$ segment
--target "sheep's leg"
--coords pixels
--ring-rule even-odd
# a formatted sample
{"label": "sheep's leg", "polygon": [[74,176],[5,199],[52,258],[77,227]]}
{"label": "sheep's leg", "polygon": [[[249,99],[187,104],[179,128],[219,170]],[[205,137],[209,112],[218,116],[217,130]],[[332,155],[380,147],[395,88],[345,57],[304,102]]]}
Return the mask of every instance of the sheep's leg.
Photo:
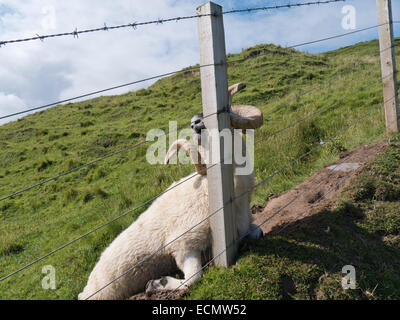
{"label": "sheep's leg", "polygon": [[252,215],[249,207],[249,202],[244,198],[238,199],[235,203],[235,208],[239,214],[238,213],[237,220],[237,224],[238,234],[239,238],[252,239],[258,239],[263,237],[263,232],[261,228],[255,224],[251,224],[252,219]]}
{"label": "sheep's leg", "polygon": [[[146,293],[152,293],[161,290],[168,290],[183,289],[187,288],[201,278],[202,273],[201,266],[201,252],[190,252],[184,256],[182,266],[178,262],[178,266],[183,272],[186,279],[177,279],[169,276],[163,277],[159,279],[149,281],[146,287]],[[178,261],[181,259],[177,259]]]}

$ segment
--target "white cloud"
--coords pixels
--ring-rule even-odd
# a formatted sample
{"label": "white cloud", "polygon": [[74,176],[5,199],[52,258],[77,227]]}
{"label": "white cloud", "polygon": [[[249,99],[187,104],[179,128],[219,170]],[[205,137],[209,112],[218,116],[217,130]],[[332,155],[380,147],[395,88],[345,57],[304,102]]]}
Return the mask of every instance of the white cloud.
{"label": "white cloud", "polygon": [[[10,113],[16,113],[16,112],[24,110],[24,106],[25,104],[23,100],[16,96],[12,94],[6,94],[2,92],[0,92],[0,104],[1,106],[5,106],[5,109]],[[17,117],[11,117],[7,119],[0,119],[0,124],[2,124],[17,119]]]}
{"label": "white cloud", "polygon": [[[72,37],[51,38],[42,41],[9,44],[0,48],[0,91],[9,96],[14,96],[25,102],[26,109],[105,88],[180,69],[198,63],[197,23],[195,19],[158,25],[139,26],[137,30],[129,29],[82,34],[76,40]],[[0,0],[0,40],[28,37],[45,34],[79,30],[101,26],[106,22],[108,26],[120,24],[195,14],[195,8],[205,1],[195,0],[158,0],[136,1],[116,0],[112,1],[80,0],[63,1],[47,0]],[[260,43],[276,43],[284,46],[345,32],[341,27],[341,9],[344,3],[305,7],[291,9],[240,15],[234,14],[224,16],[227,52],[238,52],[242,49]],[[363,0],[349,2],[355,5],[357,10],[357,28],[376,24],[375,2],[368,3]],[[308,46],[307,50],[315,52],[351,44],[363,39],[371,39],[377,34],[373,31],[332,41],[322,45]],[[229,0],[220,2],[226,11],[234,7],[258,6],[275,2],[250,0],[246,1]],[[0,101],[0,116],[13,112],[14,108]],[[114,91],[106,94],[117,94],[149,85],[151,81],[140,85]]]}

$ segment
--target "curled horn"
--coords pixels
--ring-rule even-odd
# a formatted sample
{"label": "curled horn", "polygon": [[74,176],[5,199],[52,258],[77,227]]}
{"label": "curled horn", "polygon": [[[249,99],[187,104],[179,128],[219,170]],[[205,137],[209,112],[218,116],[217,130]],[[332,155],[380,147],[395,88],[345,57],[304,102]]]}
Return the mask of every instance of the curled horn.
{"label": "curled horn", "polygon": [[229,100],[229,105],[231,108],[232,104],[232,100],[234,95],[241,90],[247,87],[246,86],[244,83],[238,83],[233,85],[228,88]]}
{"label": "curled horn", "polygon": [[164,160],[164,164],[168,164],[170,160],[174,155],[178,153],[181,148],[182,148],[187,152],[188,152],[193,164],[194,164],[197,173],[201,175],[205,175],[207,174],[206,165],[202,163],[202,158],[200,153],[193,144],[186,140],[182,139],[175,141],[170,147],[168,151]]}
{"label": "curled horn", "polygon": [[232,106],[232,101],[234,94],[246,87],[245,83],[238,83],[233,85],[228,88],[231,123],[232,127],[238,129],[256,129],[262,126],[263,122],[263,116],[261,111],[257,107],[248,105],[238,105]]}

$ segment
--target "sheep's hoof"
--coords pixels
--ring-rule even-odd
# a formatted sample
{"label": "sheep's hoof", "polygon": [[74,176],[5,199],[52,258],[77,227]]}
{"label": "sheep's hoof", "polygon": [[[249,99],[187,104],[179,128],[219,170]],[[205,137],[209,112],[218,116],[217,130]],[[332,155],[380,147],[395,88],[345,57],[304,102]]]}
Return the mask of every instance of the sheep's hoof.
{"label": "sheep's hoof", "polygon": [[263,237],[263,232],[261,228],[257,225],[253,224],[251,224],[249,230],[248,240],[249,239],[250,239],[254,240],[259,239]]}
{"label": "sheep's hoof", "polygon": [[146,294],[151,294],[157,291],[165,289],[168,283],[168,279],[166,277],[162,277],[162,278],[155,280],[149,280],[146,286]]}

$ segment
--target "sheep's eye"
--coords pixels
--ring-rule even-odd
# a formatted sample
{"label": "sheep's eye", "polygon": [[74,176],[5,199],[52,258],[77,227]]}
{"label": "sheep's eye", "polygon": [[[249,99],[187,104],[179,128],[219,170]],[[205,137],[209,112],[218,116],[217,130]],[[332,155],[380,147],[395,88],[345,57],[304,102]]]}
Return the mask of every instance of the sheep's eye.
{"label": "sheep's eye", "polygon": [[195,124],[198,124],[202,121],[200,120],[201,119],[197,120],[196,119]]}

